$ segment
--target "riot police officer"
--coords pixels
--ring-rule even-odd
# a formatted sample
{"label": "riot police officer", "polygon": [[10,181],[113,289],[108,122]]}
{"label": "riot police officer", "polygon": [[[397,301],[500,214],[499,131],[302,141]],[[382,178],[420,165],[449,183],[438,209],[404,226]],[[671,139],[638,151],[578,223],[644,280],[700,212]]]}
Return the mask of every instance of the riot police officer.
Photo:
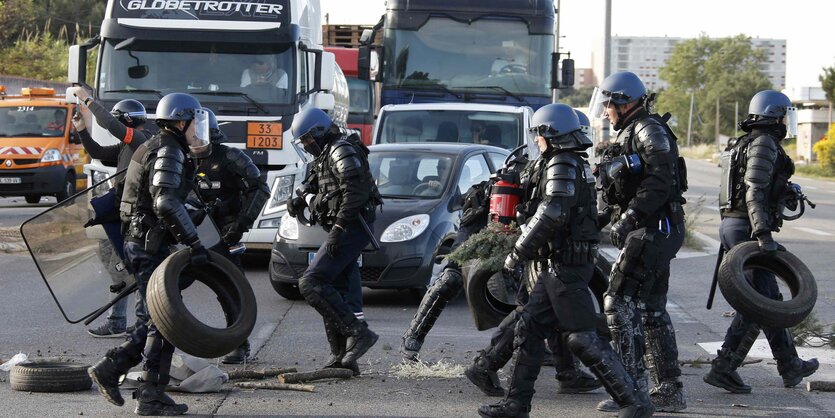
{"label": "riot police officer", "polygon": [[[675,137],[661,116],[649,113],[646,88],[638,76],[630,72],[618,72],[607,77],[595,91],[589,109],[592,117],[607,117],[618,132],[617,139],[607,150],[598,169],[603,191],[603,198],[612,213],[611,240],[621,251],[611,273],[609,287],[604,299],[604,309],[614,344],[627,369],[642,386],[646,386],[641,357],[643,348],[639,336],[645,335],[647,365],[656,385],[650,395],[657,410],[670,412],[684,410],[686,405],[677,357],[678,353],[674,329],[666,309],[666,296],[669,283],[670,263],[684,242],[683,190],[687,187],[683,159],[679,158]],[[611,402],[604,401],[598,409],[611,409]],[[633,322],[636,307],[642,320]]]}
{"label": "riot police officer", "polygon": [[[787,96],[775,90],[763,90],[752,97],[747,117],[739,126],[746,134],[729,142],[722,163],[722,179],[720,191],[720,213],[722,218],[720,232],[722,246],[727,251],[742,242],[757,240],[762,252],[768,253],[785,249],[774,241],[772,233],[778,231],[782,223],[783,198],[789,190],[788,180],[794,172],[793,162],[783,149],[781,139],[796,135],[795,110]],[[751,393],[751,387],[743,382],[737,371],[763,326],[785,388],[795,386],[818,369],[818,359],[804,361],[799,358],[792,337],[787,329],[767,327],[767,324],[756,324],[737,312],[726,334],[722,348],[712,363],[711,371],[704,378],[705,382],[735,393]],[[782,300],[774,275],[762,270],[753,270],[750,280],[759,293],[776,300]]]}
{"label": "riot police officer", "polygon": [[[126,175],[120,210],[122,221],[129,223],[125,246],[125,253],[138,283],[140,297],[144,299],[151,274],[168,255],[170,244],[180,243],[190,247],[192,264],[201,265],[208,262],[208,251],[203,247],[183,201],[194,187],[195,165],[189,154],[200,150],[209,143],[208,116],[194,97],[181,93],[172,93],[163,97],[157,106],[156,115],[160,131],[134,152]],[[153,322],[136,328],[127,342],[109,351],[104,358],[87,371],[98,386],[100,393],[110,402],[119,406],[125,404],[118,387],[120,376],[142,360],[144,347],[144,362],[139,387],[134,394],[137,404],[135,412],[140,415],[177,415],[185,413],[189,407],[183,404],[178,404],[165,394],[165,388],[170,379],[169,371],[175,347],[163,337]]]}
{"label": "riot police officer", "polygon": [[539,108],[532,120],[545,169],[540,171],[541,178],[537,181],[540,200],[534,215],[528,220],[505,263],[505,270],[515,272],[519,264],[530,260],[529,266],[538,276],[516,324],[514,343],[514,365],[506,399],[496,404],[482,406],[478,412],[482,417],[527,417],[545,346],[544,340],[559,330],[567,332],[569,348],[587,365],[622,408],[620,415],[624,417],[643,417],[652,415],[653,408],[646,394],[639,389],[609,345],[596,335],[594,306],[587,287],[593,273],[598,247],[597,211],[594,179],[584,153],[592,144],[580,131],[579,119],[571,107],[563,104],[552,104]]}
{"label": "riot police officer", "polygon": [[[512,358],[514,331],[522,310],[535,283],[537,275],[532,262],[528,262],[523,270],[523,282],[517,294],[517,309],[513,310],[499,325],[491,337],[490,344],[475,357],[472,364],[466,369],[465,374],[472,383],[489,396],[503,396],[505,392],[499,381],[497,372]],[[558,382],[557,393],[566,394],[587,392],[601,387],[601,383],[592,376],[577,367],[576,359],[567,345],[567,335],[563,333],[556,333],[547,339],[546,354],[551,356],[546,358],[543,364],[554,365]],[[513,160],[510,167],[504,169],[511,171],[521,171],[519,182],[524,194],[517,216],[517,223],[521,225],[535,214],[541,198],[538,183],[546,161],[540,158],[530,161],[526,157]],[[588,117],[583,113],[575,110],[579,119],[581,131],[590,143],[594,143],[593,134]],[[488,212],[485,206],[484,213]]]}
{"label": "riot police officer", "polygon": [[[269,197],[270,191],[259,170],[248,156],[239,149],[224,145],[225,135],[220,128],[215,115],[209,108],[203,108],[209,115],[210,143],[203,149],[196,150],[193,154],[197,164],[197,181],[201,199],[208,204],[210,217],[221,232],[222,239],[212,250],[224,255],[239,267],[243,271],[239,252],[230,252],[230,247],[239,244],[242,234],[250,229]],[[248,340],[221,360],[226,364],[242,364],[249,358],[250,346]]]}
{"label": "riot police officer", "polygon": [[[144,130],[146,119],[146,111],[141,102],[132,99],[128,99],[117,102],[109,112],[102,105],[95,101],[83,87],[77,86],[72,88],[72,93],[81,100],[84,106],[79,106],[79,113],[72,120],[84,148],[92,158],[116,163],[116,171],[119,172],[127,168],[133,153],[138,147],[149,139],[151,135]],[[121,223],[118,219],[118,203],[121,198],[124,174],[116,178],[116,188],[111,191],[112,195],[104,198],[113,200],[113,210],[106,213],[96,212],[96,218],[92,224],[103,224],[106,231],[113,227],[114,233],[107,234],[111,239],[113,258],[118,258],[120,264],[126,264],[123,248],[124,242],[121,235]],[[102,338],[123,336],[125,332],[131,333],[134,327],[126,328],[126,313],[128,298],[125,297],[116,302],[112,307],[105,323],[98,327],[88,330],[89,335]],[[87,128],[84,115],[89,111],[98,123],[120,141],[116,145],[100,146],[91,136],[90,132]],[[111,273],[114,280],[110,288],[115,298],[127,285],[126,279],[129,273],[124,269],[118,269],[118,263]],[[148,321],[147,311],[141,298],[137,298],[135,310],[137,318],[137,325]],[[112,261],[108,259],[106,263],[111,266]],[[110,250],[102,248],[104,253]]]}
{"label": "riot police officer", "polygon": [[294,145],[299,145],[316,159],[309,163],[310,175],[300,196],[293,197],[287,203],[288,215],[297,217],[307,206],[310,210],[313,220],[328,231],[328,235],[299,281],[299,290],[310,305],[322,315],[332,356],[327,362],[328,366],[349,368],[359,373],[356,360],[376,343],[378,335],[369,329],[365,321],[358,319],[336,287],[347,288],[350,279],[359,277],[359,269],[356,261],[371,239],[371,226],[375,218],[375,209],[382,201],[370,172],[365,147],[344,140],[337,125],[320,109],[310,108],[303,111],[294,119],[291,130],[295,138]]}

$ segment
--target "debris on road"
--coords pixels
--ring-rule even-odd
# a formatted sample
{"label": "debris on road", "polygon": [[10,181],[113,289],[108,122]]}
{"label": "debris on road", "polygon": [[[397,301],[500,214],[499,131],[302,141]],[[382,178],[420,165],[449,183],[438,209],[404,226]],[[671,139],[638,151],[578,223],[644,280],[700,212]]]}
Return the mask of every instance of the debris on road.
{"label": "debris on road", "polygon": [[392,375],[399,379],[425,379],[432,378],[449,379],[462,377],[464,372],[464,366],[446,362],[442,360],[433,364],[424,363],[420,361],[412,363],[403,363],[392,366],[391,371]]}
{"label": "debris on road", "polygon": [[812,391],[829,392],[835,392],[835,381],[807,381],[807,391],[812,392]]}
{"label": "debris on road", "polygon": [[11,359],[4,363],[0,365],[0,370],[3,371],[8,372],[16,365],[24,362],[28,360],[28,355],[23,353],[19,353],[14,355]]}
{"label": "debris on road", "polygon": [[328,368],[308,372],[288,373],[281,374],[277,376],[280,383],[292,384],[293,383],[307,382],[325,379],[347,379],[353,377],[353,371],[349,369],[337,368]]}
{"label": "debris on road", "polygon": [[231,380],[258,379],[263,379],[272,377],[276,377],[282,374],[289,373],[294,373],[298,370],[295,368],[279,368],[267,369],[265,368],[260,370],[254,370],[236,369],[228,372],[229,378]]}
{"label": "debris on road", "polygon": [[315,388],[313,385],[295,384],[290,384],[274,382],[236,382],[235,386],[240,388],[251,389],[281,390],[285,390],[309,392],[315,392]]}
{"label": "debris on road", "polygon": [[731,405],[733,407],[746,408],[750,406],[746,404],[739,404],[735,403]]}

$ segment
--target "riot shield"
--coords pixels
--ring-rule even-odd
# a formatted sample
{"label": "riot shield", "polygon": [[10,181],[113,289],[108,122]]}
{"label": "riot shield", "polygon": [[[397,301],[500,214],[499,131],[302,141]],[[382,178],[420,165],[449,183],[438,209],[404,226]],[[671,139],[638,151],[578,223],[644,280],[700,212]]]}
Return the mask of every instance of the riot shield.
{"label": "riot shield", "polygon": [[[125,288],[120,284],[130,285],[134,280],[126,271],[125,262],[118,256],[123,252],[114,250],[112,222],[97,223],[92,221],[103,216],[95,210],[101,207],[95,203],[110,192],[121,178],[120,172],[74,195],[24,222],[19,229],[41,276],[64,317],[70,324],[83,321],[110,303],[113,296],[111,289]],[[202,243],[208,248],[220,242],[220,234],[208,215],[198,228]]]}

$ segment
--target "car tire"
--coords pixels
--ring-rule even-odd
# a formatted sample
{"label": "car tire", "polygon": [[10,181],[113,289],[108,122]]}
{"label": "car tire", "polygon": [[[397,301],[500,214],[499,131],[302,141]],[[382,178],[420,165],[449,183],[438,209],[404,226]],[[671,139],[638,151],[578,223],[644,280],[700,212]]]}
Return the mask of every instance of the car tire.
{"label": "car tire", "polygon": [[57,202],[61,202],[67,199],[76,193],[75,176],[72,172],[68,172],[66,176],[62,185],[62,189],[55,195]]}
{"label": "car tire", "polygon": [[298,301],[303,299],[297,284],[278,282],[279,281],[270,280],[271,284],[274,289],[279,295],[288,300],[294,301]]}
{"label": "car tire", "polygon": [[40,202],[41,196],[39,195],[34,195],[36,196],[30,195],[26,196],[25,197],[25,201],[29,204],[36,204]]}
{"label": "car tire", "polygon": [[30,392],[68,392],[89,390],[92,386],[92,381],[86,370],[91,366],[75,363],[52,361],[31,361],[15,365],[10,372],[10,385],[12,390]]}
{"label": "car tire", "polygon": [[[153,322],[165,338],[182,351],[197,357],[212,358],[223,356],[239,346],[248,338],[255,324],[257,313],[256,298],[253,290],[243,273],[229,260],[220,254],[209,250],[209,264],[197,267],[190,265],[190,249],[182,249],[168,256],[152,274],[147,290],[148,309]],[[216,294],[225,313],[229,317],[234,318],[231,325],[225,328],[218,328],[205,324],[196,318],[187,308],[182,300],[180,288],[180,277],[185,273],[203,283]]]}
{"label": "car tire", "polygon": [[[730,305],[746,318],[756,323],[776,328],[788,328],[796,325],[806,318],[813,309],[817,298],[817,289],[816,282],[811,272],[805,264],[789,251],[778,251],[772,254],[766,254],[761,251],[757,242],[750,241],[737,245],[725,254],[718,273],[718,283],[723,295]],[[744,272],[746,268],[755,267],[771,271],[782,279],[788,287],[792,296],[791,300],[775,300],[762,295],[754,289],[746,278]]]}

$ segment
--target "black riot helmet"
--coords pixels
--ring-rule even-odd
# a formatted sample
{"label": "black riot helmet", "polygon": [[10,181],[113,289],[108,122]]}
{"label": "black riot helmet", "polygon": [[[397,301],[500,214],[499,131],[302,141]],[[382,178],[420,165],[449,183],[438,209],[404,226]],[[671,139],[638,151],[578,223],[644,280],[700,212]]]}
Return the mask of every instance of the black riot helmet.
{"label": "black riot helmet", "polygon": [[545,105],[534,113],[531,123],[533,127],[529,128],[538,135],[544,137],[548,142],[550,146],[557,149],[574,150],[584,150],[592,146],[591,142],[582,131],[579,117],[572,107],[561,103]]}
{"label": "black riot helmet", "polygon": [[146,110],[142,103],[136,100],[131,99],[127,99],[118,102],[113,107],[110,113],[126,126],[132,128],[138,128],[142,126],[146,123],[147,117]]}
{"label": "black riot helmet", "polygon": [[[594,89],[588,111],[589,111],[589,118],[600,119],[604,117],[605,110],[609,103],[620,106],[639,101],[642,103],[647,99],[647,91],[645,85],[636,74],[628,71],[624,71],[614,73],[605,78],[598,88]],[[613,128],[616,130],[621,130],[627,118],[636,112],[642,106],[637,106],[627,114],[622,114],[619,107],[617,111],[618,115],[618,120],[616,124]]]}
{"label": "black riot helmet", "polygon": [[291,128],[291,132],[294,138],[293,145],[302,146],[304,150],[315,157],[319,156],[324,148],[340,130],[325,112],[320,109],[311,107],[300,112],[294,119]]}
{"label": "black riot helmet", "polygon": [[215,113],[210,109],[206,107],[202,108],[208,113],[209,119],[209,130],[210,138],[211,142],[216,143],[220,143],[225,142],[226,138],[225,134],[220,128]]}
{"label": "black riot helmet", "polygon": [[202,107],[197,99],[190,95],[183,93],[170,93],[162,98],[159,102],[156,111],[156,121],[189,121],[194,118],[195,110],[202,109]]}
{"label": "black riot helmet", "polygon": [[749,105],[748,115],[746,119],[738,124],[744,132],[750,132],[755,127],[770,129],[776,129],[780,138],[787,136],[796,136],[797,132],[797,122],[796,109],[789,98],[784,94],[775,90],[763,90],[753,96]]}

